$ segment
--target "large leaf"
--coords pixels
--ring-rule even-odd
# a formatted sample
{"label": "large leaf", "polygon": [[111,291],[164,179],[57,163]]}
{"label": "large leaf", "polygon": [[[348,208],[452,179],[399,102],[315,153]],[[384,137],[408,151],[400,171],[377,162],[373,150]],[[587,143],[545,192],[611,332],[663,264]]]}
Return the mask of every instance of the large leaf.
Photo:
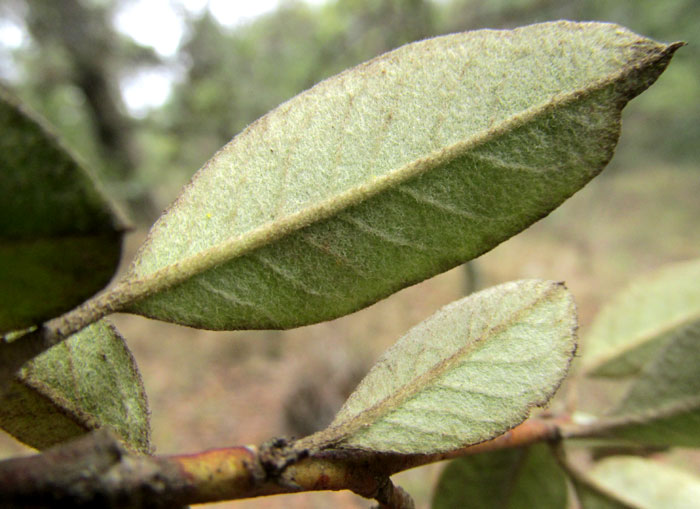
{"label": "large leaf", "polygon": [[411,330],[386,352],[350,396],[329,428],[303,440],[312,447],[333,446],[387,452],[412,453],[430,453],[451,450],[490,439],[517,425],[527,417],[531,408],[547,402],[565,375],[575,348],[576,315],[572,297],[560,283],[535,280],[524,280],[505,284],[477,293],[449,305]]}
{"label": "large leaf", "polygon": [[38,356],[22,369],[17,379],[0,400],[0,427],[20,440],[33,447],[43,449],[101,427],[108,426],[118,433],[131,448],[144,452],[150,451],[150,436],[149,413],[146,398],[136,364],[123,339],[112,325],[103,320],[88,327]]}
{"label": "large leaf", "polygon": [[434,509],[468,508],[473,509],[533,509],[561,509],[566,507],[567,499],[566,476],[546,445],[541,444],[523,449],[513,449],[469,456],[452,461],[441,474],[432,503]]}
{"label": "large leaf", "polygon": [[25,328],[69,310],[105,286],[115,272],[119,260],[124,224],[115,213],[113,207],[96,189],[93,180],[76,161],[43,126],[41,122],[18,105],[4,90],[0,87],[0,333]]}
{"label": "large leaf", "polygon": [[657,358],[646,366],[612,413],[611,417],[619,423],[610,430],[616,436],[651,445],[668,445],[700,447],[700,320],[675,330],[673,342],[668,342],[657,354]]}
{"label": "large leaf", "polygon": [[687,327],[695,323],[700,323],[700,259],[664,268],[651,276],[639,280],[616,297],[596,318],[586,339],[583,361],[584,368],[592,375],[618,377],[638,374],[647,364],[655,359],[664,345],[677,339],[678,334],[684,334]]}
{"label": "large leaf", "polygon": [[[640,509],[685,509],[700,508],[700,478],[684,471],[664,465],[659,462],[636,457],[612,457],[599,462],[589,473],[591,481],[632,507]],[[584,509],[590,509],[584,505]]]}
{"label": "large leaf", "polygon": [[621,108],[659,76],[680,44],[662,45],[610,24],[554,22],[507,31],[486,30],[445,36],[407,45],[321,83],[253,123],[211,159],[153,227],[112,305],[143,315],[199,327],[219,329],[292,327],[326,320],[352,312],[401,289],[482,254],[550,212],[599,173],[610,159],[619,134]]}

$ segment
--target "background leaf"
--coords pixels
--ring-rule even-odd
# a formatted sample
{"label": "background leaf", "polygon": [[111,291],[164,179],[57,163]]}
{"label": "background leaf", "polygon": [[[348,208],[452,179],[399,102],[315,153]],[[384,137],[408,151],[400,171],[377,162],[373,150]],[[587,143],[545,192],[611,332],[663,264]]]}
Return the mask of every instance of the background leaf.
{"label": "background leaf", "polygon": [[640,509],[636,507],[625,502],[621,501],[606,490],[589,482],[584,482],[577,479],[572,479],[572,483],[576,492],[581,509]]}
{"label": "background leaf", "polygon": [[539,444],[528,448],[505,450],[469,456],[454,460],[443,470],[435,490],[432,505],[434,509],[468,508],[473,509],[529,509],[533,508],[548,509],[560,509],[566,507],[567,499],[566,476],[545,444]]}
{"label": "background leaf", "polygon": [[612,413],[613,419],[620,419],[621,424],[615,427],[611,432],[616,436],[652,445],[671,445],[693,447],[700,447],[700,378],[699,374],[700,358],[700,320],[678,328],[673,335],[673,341],[666,343],[658,353],[656,359],[646,366]]}
{"label": "background leaf", "polygon": [[0,427],[26,444],[39,449],[43,449],[103,426],[109,426],[133,449],[143,452],[150,452],[150,430],[147,400],[136,364],[123,339],[112,325],[102,319],[38,356],[23,368],[18,378],[0,400]]}
{"label": "background leaf", "polygon": [[69,310],[105,286],[115,272],[119,261],[124,224],[108,201],[100,194],[91,178],[69,153],[48,133],[39,120],[22,109],[4,90],[0,89],[0,332],[22,329]]}
{"label": "background leaf", "polygon": [[313,445],[323,447],[328,445],[377,451],[421,454],[450,450],[491,439],[523,421],[533,406],[546,404],[565,375],[575,348],[576,315],[572,298],[562,284],[536,280],[524,280],[504,284],[472,295],[446,306],[430,318],[412,329],[384,354],[348,399],[328,428],[306,439]]}
{"label": "background leaf", "polygon": [[[700,478],[688,473],[652,460],[636,457],[611,457],[597,463],[589,473],[592,482],[630,504],[630,506],[641,509],[688,509],[700,507]],[[583,509],[589,509],[585,504]],[[597,505],[590,509],[597,509]]]}
{"label": "background leaf", "polygon": [[117,300],[130,303],[136,296],[151,295],[121,308],[143,315],[198,327],[218,329],[289,328],[342,316],[479,255],[543,217],[596,175],[609,160],[618,136],[620,111],[626,102],[649,86],[660,74],[679,45],[664,46],[610,24],[556,22],[507,31],[478,31],[441,37],[407,45],[317,85],[255,122],[210,160],[151,231]]}
{"label": "background leaf", "polygon": [[586,339],[583,360],[584,369],[592,376],[624,377],[638,374],[647,364],[655,359],[665,344],[677,340],[677,334],[684,334],[689,325],[700,322],[700,258],[667,267],[645,278],[640,279],[613,299],[597,316]]}

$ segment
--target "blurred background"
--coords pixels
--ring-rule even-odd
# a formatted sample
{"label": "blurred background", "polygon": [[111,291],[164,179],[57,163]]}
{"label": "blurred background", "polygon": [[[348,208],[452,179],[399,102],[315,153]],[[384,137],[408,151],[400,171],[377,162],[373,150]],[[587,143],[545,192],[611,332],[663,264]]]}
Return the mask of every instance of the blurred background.
{"label": "blurred background", "polygon": [[[211,333],[120,315],[114,319],[139,362],[152,409],[154,440],[158,453],[179,453],[243,443],[258,443],[276,435],[304,435],[325,425],[377,356],[410,327],[468,291],[517,278],[538,277],[565,281],[578,301],[583,349],[587,326],[602,304],[633,278],[666,263],[697,257],[700,245],[700,3],[696,0],[643,0],[611,2],[599,0],[260,0],[253,2],[189,0],[0,0],[0,81],[51,122],[70,147],[74,149],[130,214],[135,227],[127,241],[123,259],[126,265],[151,224],[201,165],[245,126],[274,107],[325,78],[403,44],[435,35],[481,28],[507,28],[554,19],[612,21],[660,41],[688,41],[656,84],[625,109],[623,133],[615,158],[604,173],[548,217],[471,264],[469,270],[455,269],[345,318],[292,331]],[[240,502],[235,507],[367,507],[371,504],[347,493],[317,493]],[[399,480],[425,508],[439,465],[401,474]],[[0,435],[0,457],[31,452],[6,435]],[[562,405],[579,397],[582,405],[597,405],[569,383],[568,397],[559,397]],[[700,470],[700,461],[681,453],[669,459]]]}

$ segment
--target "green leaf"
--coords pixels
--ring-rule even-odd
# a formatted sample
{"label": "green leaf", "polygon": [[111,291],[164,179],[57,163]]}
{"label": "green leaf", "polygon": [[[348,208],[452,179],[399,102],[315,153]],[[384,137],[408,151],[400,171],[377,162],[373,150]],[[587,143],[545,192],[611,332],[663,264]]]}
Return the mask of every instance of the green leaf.
{"label": "green leaf", "polygon": [[629,504],[618,497],[616,493],[594,482],[588,475],[564,460],[564,465],[575,496],[579,504],[569,504],[573,507],[580,507],[580,509],[640,509],[637,507]]}
{"label": "green leaf", "polygon": [[312,447],[329,446],[413,454],[447,451],[494,438],[523,421],[532,407],[545,404],[556,390],[566,373],[575,348],[576,315],[573,299],[561,283],[535,280],[525,280],[503,284],[472,295],[445,307],[430,318],[412,329],[384,354],[351,395],[328,428],[303,440]]}
{"label": "green leaf", "polygon": [[678,334],[683,334],[687,327],[700,322],[700,259],[670,266],[636,282],[616,297],[596,318],[586,339],[583,360],[583,365],[588,374],[594,376],[624,377],[638,374],[647,364],[655,359],[664,345],[677,339]]}
{"label": "green leaf", "polygon": [[[608,458],[597,463],[589,474],[591,481],[632,507],[640,509],[688,509],[700,507],[700,478],[691,474],[656,461],[630,456]],[[590,509],[585,504],[583,509]]]}
{"label": "green leaf", "polygon": [[580,509],[639,509],[638,507],[631,505],[620,500],[612,494],[605,490],[588,482],[583,482],[580,480],[572,479],[572,483],[576,492],[580,505]]}
{"label": "green leaf", "polygon": [[553,22],[507,31],[484,30],[445,36],[409,44],[323,82],[287,102],[249,126],[205,165],[151,230],[124,284],[113,294],[112,305],[134,313],[202,328],[223,329],[291,328],[345,315],[484,253],[547,214],[598,174],[611,158],[620,130],[620,112],[626,103],[653,83],[681,44],[661,45],[612,24]]}
{"label": "green leaf", "polygon": [[22,369],[17,379],[0,400],[0,427],[21,441],[35,448],[44,449],[102,426],[109,426],[133,449],[143,452],[150,451],[150,430],[148,405],[136,364],[123,339],[112,325],[102,319],[36,357]]}
{"label": "green leaf", "polygon": [[503,509],[561,509],[566,507],[567,499],[566,477],[546,445],[541,444],[522,449],[513,449],[475,455],[454,460],[443,470],[436,488],[432,503],[433,509],[451,509],[455,508],[486,509],[498,508]]}
{"label": "green leaf", "polygon": [[124,224],[111,205],[99,192],[90,176],[47,130],[40,121],[17,104],[4,89],[0,90],[0,333],[29,327],[69,310],[105,286],[115,272],[119,261]]}
{"label": "green leaf", "polygon": [[646,366],[612,413],[612,420],[619,422],[609,430],[615,436],[650,445],[700,447],[700,320],[678,328],[675,332],[673,341],[665,344],[658,353],[656,359]]}

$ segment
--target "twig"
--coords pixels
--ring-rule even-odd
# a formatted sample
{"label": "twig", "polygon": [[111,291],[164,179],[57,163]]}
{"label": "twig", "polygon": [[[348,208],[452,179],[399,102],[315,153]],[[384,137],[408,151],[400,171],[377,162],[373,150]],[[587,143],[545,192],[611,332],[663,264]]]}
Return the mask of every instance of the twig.
{"label": "twig", "polygon": [[95,505],[103,507],[176,507],[193,504],[305,491],[332,490],[350,490],[363,497],[377,500],[383,508],[410,509],[410,497],[390,482],[389,477],[398,472],[444,459],[527,445],[557,438],[562,420],[531,419],[493,440],[447,453],[427,455],[378,454],[366,451],[335,449],[316,451],[300,450],[284,440],[271,441],[259,447],[243,446],[208,451],[196,454],[156,457],[135,454],[126,449],[108,431],[100,430],[75,441],[58,446],[38,455],[0,462],[0,507],[70,505],[76,507]]}
{"label": "twig", "polygon": [[380,504],[374,507],[377,509],[415,509],[415,504],[411,496],[399,486],[395,486],[390,479],[387,479],[385,485],[381,487],[379,492],[375,498]]}

